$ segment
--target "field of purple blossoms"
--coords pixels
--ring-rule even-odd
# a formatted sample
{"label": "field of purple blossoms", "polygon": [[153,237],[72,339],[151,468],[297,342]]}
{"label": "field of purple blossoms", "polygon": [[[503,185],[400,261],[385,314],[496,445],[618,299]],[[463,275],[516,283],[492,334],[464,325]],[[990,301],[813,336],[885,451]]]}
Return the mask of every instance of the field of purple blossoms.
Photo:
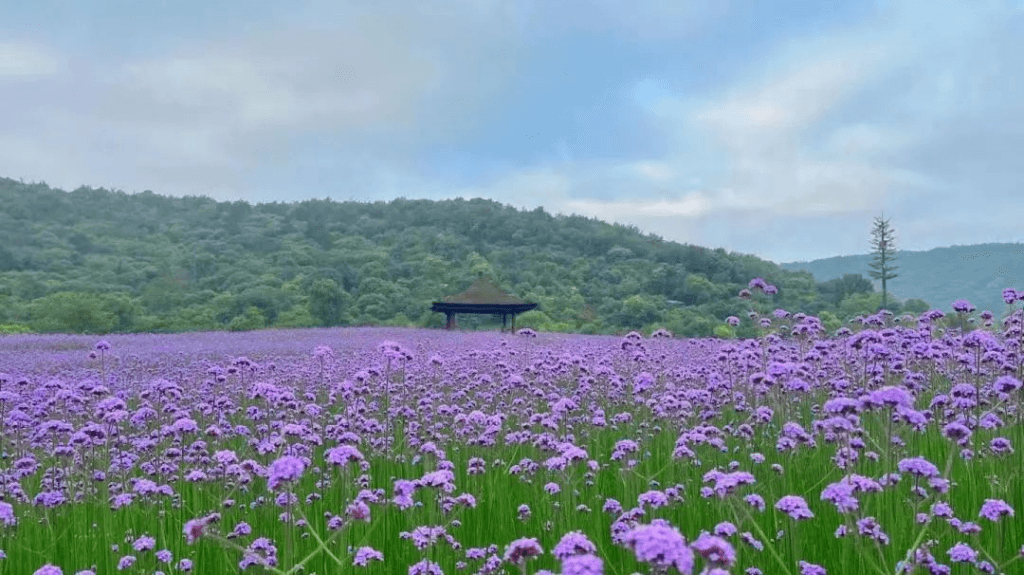
{"label": "field of purple blossoms", "polygon": [[[959,299],[950,317],[935,309],[915,318],[879,314],[827,335],[816,318],[783,312],[752,317],[766,332],[759,340],[677,340],[666,332],[621,337],[371,328],[97,337],[20,335],[0,338],[0,574],[109,573],[513,573],[613,574],[650,573],[764,574],[1024,573],[1024,474],[1021,378],[1024,374],[1022,312],[1016,311],[997,326],[989,313],[983,329],[958,329],[974,307]],[[1024,296],[1009,288],[1003,295],[1010,305]]]}

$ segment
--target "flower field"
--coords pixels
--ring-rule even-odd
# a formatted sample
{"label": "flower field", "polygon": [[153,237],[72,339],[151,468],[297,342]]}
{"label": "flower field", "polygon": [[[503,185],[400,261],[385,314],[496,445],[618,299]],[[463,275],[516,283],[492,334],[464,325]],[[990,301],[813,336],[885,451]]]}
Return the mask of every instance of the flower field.
{"label": "flower field", "polygon": [[757,340],[680,340],[665,332],[623,337],[449,332],[436,330],[370,328],[98,337],[21,335],[0,338],[0,575],[71,573],[372,573],[757,574],[1024,573],[1024,456],[1022,314],[1018,311],[999,326],[938,334],[933,311],[898,325],[882,314],[836,334],[823,334],[818,318],[776,313],[785,333],[764,322],[765,335]]}

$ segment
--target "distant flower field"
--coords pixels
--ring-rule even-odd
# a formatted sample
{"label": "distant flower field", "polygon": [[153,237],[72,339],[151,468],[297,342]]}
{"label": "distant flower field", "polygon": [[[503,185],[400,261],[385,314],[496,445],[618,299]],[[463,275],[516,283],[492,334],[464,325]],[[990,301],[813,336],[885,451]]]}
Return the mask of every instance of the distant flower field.
{"label": "distant flower field", "polygon": [[934,332],[931,312],[899,326],[880,314],[860,329],[826,337],[815,317],[774,315],[791,323],[785,339],[772,332],[756,340],[682,340],[661,329],[650,337],[480,333],[374,328],[95,337],[10,335],[0,341],[0,575],[97,573],[540,574],[763,574],[1024,573],[1024,457],[1021,312],[989,330]]}

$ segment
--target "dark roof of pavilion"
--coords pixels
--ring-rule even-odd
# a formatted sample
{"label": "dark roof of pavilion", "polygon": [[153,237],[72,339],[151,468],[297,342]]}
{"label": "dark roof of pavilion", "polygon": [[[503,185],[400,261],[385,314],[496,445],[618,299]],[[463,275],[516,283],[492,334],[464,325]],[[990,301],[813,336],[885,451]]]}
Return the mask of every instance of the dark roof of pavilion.
{"label": "dark roof of pavilion", "polygon": [[472,283],[467,290],[461,293],[445,297],[439,302],[434,302],[435,306],[442,304],[438,307],[463,306],[474,306],[520,308],[526,306],[537,307],[536,303],[526,301],[505,292],[499,288],[489,279],[481,276]]}

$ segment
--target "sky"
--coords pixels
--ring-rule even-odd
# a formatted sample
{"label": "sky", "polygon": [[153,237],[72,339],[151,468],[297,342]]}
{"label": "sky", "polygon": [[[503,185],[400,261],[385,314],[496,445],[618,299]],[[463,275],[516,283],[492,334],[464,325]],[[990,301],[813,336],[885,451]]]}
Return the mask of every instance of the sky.
{"label": "sky", "polygon": [[630,225],[663,239],[755,255],[778,263],[868,253],[873,219],[884,215],[895,229],[897,250],[925,250],[942,246],[1024,241],[1024,48],[1024,0],[737,1],[733,0],[323,0],[267,1],[0,0],[0,175],[70,190],[81,186],[256,203],[330,197],[335,200],[486,198],[519,208],[585,216]]}

